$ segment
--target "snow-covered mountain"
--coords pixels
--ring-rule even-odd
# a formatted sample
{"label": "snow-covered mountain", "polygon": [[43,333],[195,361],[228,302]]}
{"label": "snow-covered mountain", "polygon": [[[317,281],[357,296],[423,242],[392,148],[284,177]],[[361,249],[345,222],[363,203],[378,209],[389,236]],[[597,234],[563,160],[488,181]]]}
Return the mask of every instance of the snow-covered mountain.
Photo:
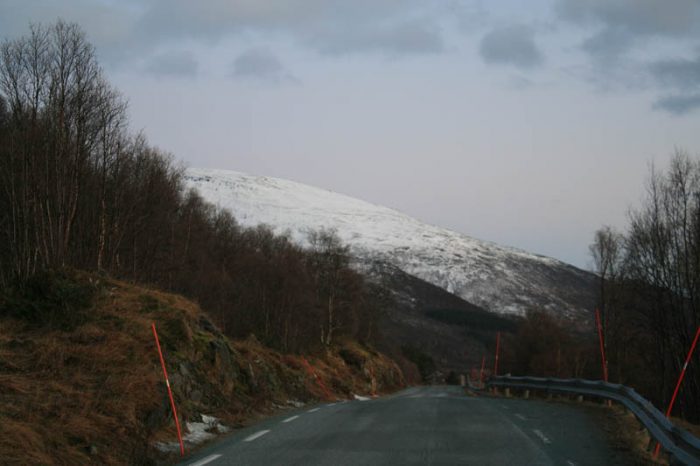
{"label": "snow-covered mountain", "polygon": [[188,186],[196,188],[205,199],[218,206],[230,209],[240,224],[248,226],[266,224],[279,233],[288,231],[295,240],[305,243],[307,231],[323,228],[334,228],[343,241],[350,246],[353,254],[365,263],[382,262],[390,263],[403,271],[444,289],[487,310],[503,314],[523,314],[528,307],[537,307],[573,317],[589,312],[594,303],[594,275],[557,260],[471,238],[463,234],[424,223],[400,212],[337,193],[282,179],[249,175],[233,171],[204,169],[188,169],[185,176]]}

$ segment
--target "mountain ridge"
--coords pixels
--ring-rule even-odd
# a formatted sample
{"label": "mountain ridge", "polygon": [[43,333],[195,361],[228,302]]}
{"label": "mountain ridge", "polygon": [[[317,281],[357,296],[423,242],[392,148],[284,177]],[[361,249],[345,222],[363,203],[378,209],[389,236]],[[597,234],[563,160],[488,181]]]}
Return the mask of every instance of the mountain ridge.
{"label": "mountain ridge", "polygon": [[295,241],[305,244],[308,231],[333,228],[361,262],[385,261],[408,273],[457,295],[467,301],[490,311],[501,314],[522,315],[530,308],[542,308],[569,318],[579,318],[588,314],[595,303],[595,275],[553,258],[488,241],[474,239],[462,233],[428,224],[393,209],[327,190],[280,178],[257,176],[229,170],[189,168],[184,174],[187,187],[196,188],[205,199],[220,207],[229,209],[241,224],[247,226],[266,224],[278,233],[288,232]]}

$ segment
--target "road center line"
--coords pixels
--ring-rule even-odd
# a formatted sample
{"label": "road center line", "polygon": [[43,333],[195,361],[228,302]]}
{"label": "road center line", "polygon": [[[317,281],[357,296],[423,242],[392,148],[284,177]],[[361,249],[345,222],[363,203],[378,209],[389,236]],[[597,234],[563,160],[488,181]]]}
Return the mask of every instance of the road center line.
{"label": "road center line", "polygon": [[550,439],[543,433],[539,430],[534,428],[533,433],[543,441],[543,443],[547,444],[551,444],[552,443]]}
{"label": "road center line", "polygon": [[214,454],[206,457],[196,462],[189,464],[189,466],[202,466],[211,462],[217,459],[223,455],[218,454]]}
{"label": "road center line", "polygon": [[282,423],[287,423],[292,421],[300,417],[297,415],[296,415],[282,421]]}
{"label": "road center line", "polygon": [[515,413],[514,416],[523,421],[525,421],[528,419],[525,416],[519,413]]}
{"label": "road center line", "polygon": [[316,408],[314,408],[307,411],[307,413],[312,413],[317,411],[321,408],[318,407]]}
{"label": "road center line", "polygon": [[257,439],[270,432],[270,430],[263,430],[251,435],[244,439],[245,442],[248,442],[253,441]]}

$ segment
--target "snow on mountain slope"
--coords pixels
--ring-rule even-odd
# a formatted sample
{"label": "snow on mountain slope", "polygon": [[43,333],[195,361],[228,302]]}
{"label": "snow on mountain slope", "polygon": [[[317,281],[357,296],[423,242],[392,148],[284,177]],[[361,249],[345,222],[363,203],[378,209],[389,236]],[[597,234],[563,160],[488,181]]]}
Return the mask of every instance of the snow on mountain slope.
{"label": "snow on mountain slope", "polygon": [[187,169],[185,179],[188,186],[196,188],[205,199],[221,207],[230,209],[238,221],[247,227],[265,223],[279,233],[288,231],[295,240],[305,243],[307,231],[323,228],[333,228],[359,259],[367,262],[386,261],[408,273],[440,287],[492,312],[521,315],[529,307],[544,308],[573,317],[589,310],[593,304],[594,276],[557,260],[471,238],[459,233],[421,222],[400,212],[333,192],[282,179],[249,175],[233,171],[204,169]]}

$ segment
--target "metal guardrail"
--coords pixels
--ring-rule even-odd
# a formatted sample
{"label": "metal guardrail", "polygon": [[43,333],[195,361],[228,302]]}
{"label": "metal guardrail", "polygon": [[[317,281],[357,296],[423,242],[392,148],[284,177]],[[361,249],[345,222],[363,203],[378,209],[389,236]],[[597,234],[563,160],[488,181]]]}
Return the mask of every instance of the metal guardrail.
{"label": "metal guardrail", "polygon": [[483,381],[482,381],[477,384],[476,384],[472,381],[470,376],[467,373],[466,378],[466,383],[465,387],[471,390],[475,391],[479,391],[484,389],[486,385]]}
{"label": "metal guardrail", "polygon": [[486,385],[493,387],[536,390],[592,396],[614,400],[624,405],[636,416],[649,432],[652,437],[668,452],[676,463],[688,465],[700,465],[700,439],[686,431],[677,427],[660,411],[633,389],[623,385],[590,380],[503,376],[489,378]]}

